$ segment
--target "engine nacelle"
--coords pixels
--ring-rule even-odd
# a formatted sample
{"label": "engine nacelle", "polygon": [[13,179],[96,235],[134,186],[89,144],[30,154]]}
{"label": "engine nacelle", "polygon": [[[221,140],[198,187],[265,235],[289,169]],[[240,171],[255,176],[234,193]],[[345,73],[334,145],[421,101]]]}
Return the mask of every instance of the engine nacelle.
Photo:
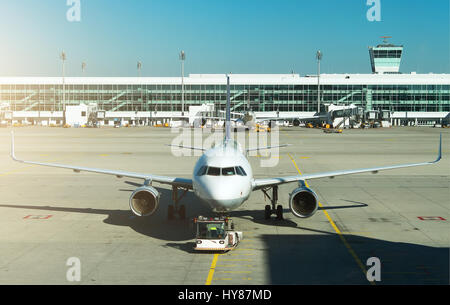
{"label": "engine nacelle", "polygon": [[290,194],[289,206],[293,214],[298,217],[303,218],[307,218],[313,216],[316,212],[318,208],[318,198],[315,192],[308,188],[304,186],[296,189]]}
{"label": "engine nacelle", "polygon": [[130,204],[130,208],[133,213],[138,216],[149,216],[153,214],[157,209],[159,205],[159,201],[160,193],[154,188],[150,186],[142,186],[135,190],[130,197],[129,204]]}

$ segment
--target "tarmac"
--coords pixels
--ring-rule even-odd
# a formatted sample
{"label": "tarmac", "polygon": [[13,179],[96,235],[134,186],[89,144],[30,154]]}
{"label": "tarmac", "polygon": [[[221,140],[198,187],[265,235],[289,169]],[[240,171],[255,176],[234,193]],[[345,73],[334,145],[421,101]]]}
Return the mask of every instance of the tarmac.
{"label": "tarmac", "polygon": [[[236,249],[225,254],[196,253],[192,250],[195,234],[191,219],[199,215],[212,216],[212,212],[190,192],[181,200],[187,211],[187,220],[167,220],[167,208],[172,199],[170,187],[154,184],[162,193],[158,211],[152,217],[136,217],[129,209],[129,197],[139,180],[89,173],[75,173],[70,170],[34,166],[13,162],[9,156],[11,128],[0,128],[0,284],[94,284],[242,285],[277,284],[351,284],[372,285],[449,284],[449,225],[450,129],[423,127],[408,127],[344,130],[343,134],[326,134],[320,130],[294,127],[281,129],[279,142],[293,144],[280,150],[279,156],[260,155],[249,157],[256,178],[320,172],[436,160],[440,132],[443,139],[442,160],[434,165],[307,181],[309,185],[318,195],[321,204],[316,214],[308,219],[297,219],[289,210],[289,194],[298,186],[294,183],[279,186],[279,202],[284,208],[284,220],[264,220],[264,206],[269,203],[261,191],[255,191],[247,202],[231,214],[237,230],[243,231],[244,239]],[[166,128],[70,128],[14,127],[16,154],[21,159],[189,178],[198,156],[175,156],[168,145],[179,135]],[[261,167],[261,160],[277,161],[274,167]],[[379,281],[368,281],[368,274],[380,274]],[[379,268],[375,270],[370,258],[379,259]],[[75,266],[79,267],[78,280],[72,276]]]}

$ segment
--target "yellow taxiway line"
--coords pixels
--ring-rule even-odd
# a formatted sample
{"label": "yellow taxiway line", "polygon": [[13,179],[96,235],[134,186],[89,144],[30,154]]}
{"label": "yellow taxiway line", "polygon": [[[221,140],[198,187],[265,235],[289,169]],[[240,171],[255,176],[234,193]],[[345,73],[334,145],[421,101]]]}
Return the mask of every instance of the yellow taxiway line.
{"label": "yellow taxiway line", "polygon": [[[335,231],[338,235],[345,246],[365,276],[367,272],[365,267],[352,248],[340,230],[330,216],[322,204],[319,202],[318,204],[322,209],[327,219]],[[215,271],[219,255],[220,254],[214,254],[213,258],[205,285],[211,285]],[[289,153],[288,155],[296,169],[301,176],[301,171],[293,158]],[[310,187],[305,179],[305,186]],[[373,285],[376,284],[373,282],[369,282]],[[244,254],[236,254],[239,255],[246,255]],[[227,261],[233,259],[226,259]],[[245,254],[248,255],[253,255],[251,254]],[[227,272],[230,273],[232,272]]]}
{"label": "yellow taxiway line", "polygon": [[[345,246],[365,276],[366,276],[367,272],[366,268],[365,267],[352,248],[340,230],[330,216],[322,204],[319,202],[318,204],[322,209],[327,219],[335,231],[338,235]],[[299,174],[301,175],[301,172],[292,156],[289,153],[288,155],[295,167]],[[306,180],[305,179],[305,184],[308,188],[309,186]],[[372,281],[370,282],[373,286],[376,283]]]}
{"label": "yellow taxiway line", "polygon": [[212,261],[210,269],[208,275],[205,285],[211,285],[211,284],[214,274],[217,262],[219,254],[214,254],[213,261]]}

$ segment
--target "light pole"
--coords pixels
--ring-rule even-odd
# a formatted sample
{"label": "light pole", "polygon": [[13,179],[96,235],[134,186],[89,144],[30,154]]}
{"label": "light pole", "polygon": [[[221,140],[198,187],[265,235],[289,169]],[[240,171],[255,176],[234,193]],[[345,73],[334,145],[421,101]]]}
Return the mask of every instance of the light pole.
{"label": "light pole", "polygon": [[[84,74],[86,69],[86,62],[82,62],[81,66],[82,74],[83,77],[86,75]],[[84,83],[85,83],[83,80],[83,93],[82,91],[83,97],[83,101],[87,101],[86,96],[85,87]]]}
{"label": "light pole", "polygon": [[142,63],[143,62],[139,61],[137,63],[138,76],[140,77],[141,75]]}
{"label": "light pole", "polygon": [[320,62],[323,56],[320,50],[318,52],[317,50],[316,56],[318,63],[318,99],[317,112],[320,113]]}
{"label": "light pole", "polygon": [[61,54],[60,53],[60,58],[62,61],[62,76],[63,94],[63,125],[67,124],[66,123],[66,117],[65,94],[65,64],[66,58],[67,60],[66,54],[63,50]]}
{"label": "light pole", "polygon": [[182,116],[184,116],[184,63],[186,56],[184,51],[181,51],[179,57],[181,61],[181,71],[182,87],[181,85],[182,92],[181,96],[182,100]]}
{"label": "light pole", "polygon": [[[137,62],[138,75],[139,79],[141,76],[142,62],[140,61]],[[141,92],[141,106],[143,102],[143,90],[142,86],[143,86],[141,82],[139,90],[140,89]],[[136,108],[136,118],[137,116],[137,112],[138,112]],[[136,120],[139,122],[139,121],[137,118]]]}

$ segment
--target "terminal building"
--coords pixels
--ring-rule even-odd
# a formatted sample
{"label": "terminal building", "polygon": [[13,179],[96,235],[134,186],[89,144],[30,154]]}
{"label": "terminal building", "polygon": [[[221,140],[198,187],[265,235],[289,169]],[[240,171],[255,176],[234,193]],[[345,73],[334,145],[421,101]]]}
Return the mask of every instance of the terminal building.
{"label": "terminal building", "polygon": [[[222,74],[191,74],[187,77],[64,77],[0,77],[0,121],[14,123],[43,124],[84,124],[88,121],[90,113],[95,113],[96,119],[100,125],[112,125],[123,122],[141,125],[148,125],[160,120],[183,117],[187,119],[199,110],[215,117],[225,109],[226,101],[226,76]],[[231,74],[231,104],[233,112],[251,111],[269,116],[285,114],[304,116],[316,113],[319,103],[321,110],[327,105],[356,105],[366,111],[389,111],[391,123],[395,125],[428,125],[442,122],[449,117],[450,107],[450,74],[403,74],[398,71],[404,47],[387,44],[369,48],[369,52],[373,74],[321,74],[319,85],[317,75],[281,74]]]}

